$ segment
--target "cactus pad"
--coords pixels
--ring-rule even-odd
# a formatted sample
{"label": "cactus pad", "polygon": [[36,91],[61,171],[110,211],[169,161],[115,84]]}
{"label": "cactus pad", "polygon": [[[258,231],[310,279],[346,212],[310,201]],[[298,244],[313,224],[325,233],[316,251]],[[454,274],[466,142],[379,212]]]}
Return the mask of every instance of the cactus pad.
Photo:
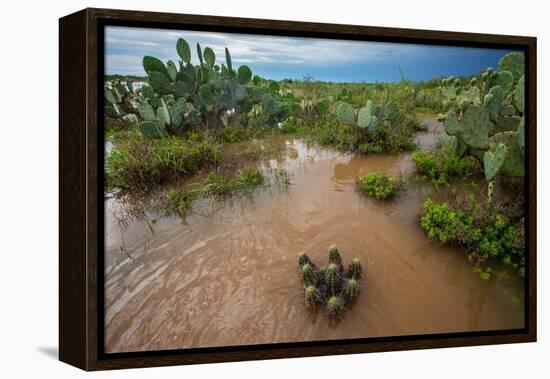
{"label": "cactus pad", "polygon": [[484,155],[484,170],[487,181],[490,181],[495,177],[502,166],[505,160],[507,152],[507,147],[503,143],[499,143],[494,150],[487,150]]}
{"label": "cactus pad", "polygon": [[203,56],[205,61],[207,65],[211,68],[214,66],[215,60],[215,54],[213,50],[209,47],[206,47],[204,50]]}
{"label": "cactus pad", "polygon": [[354,125],[355,123],[355,115],[352,107],[350,104],[343,102],[339,102],[336,107],[335,111],[337,120],[343,123],[350,125]]}
{"label": "cactus pad", "polygon": [[138,128],[140,132],[143,136],[148,138],[155,139],[161,138],[165,135],[163,131],[155,121],[142,121],[138,126]]}
{"label": "cactus pad", "polygon": [[499,71],[507,71],[511,72],[516,80],[519,80],[521,76],[523,76],[525,72],[524,64],[525,61],[524,54],[519,52],[513,52],[508,54],[501,58],[499,62]]}
{"label": "cactus pad", "polygon": [[523,75],[519,80],[516,86],[514,93],[514,104],[518,110],[519,112],[524,113],[524,99],[525,79]]}
{"label": "cactus pad", "polygon": [[150,86],[157,94],[164,95],[170,94],[172,91],[171,84],[170,80],[167,75],[156,71],[149,72],[148,81]]}
{"label": "cactus pad", "polygon": [[185,63],[190,63],[191,58],[191,54],[189,45],[188,44],[183,38],[179,38],[177,41],[176,48],[178,54]]}
{"label": "cactus pad", "polygon": [[469,106],[463,113],[459,123],[461,139],[470,147],[478,149],[482,149],[488,147],[488,136],[490,127],[492,126],[487,112],[483,107],[475,106]]}
{"label": "cactus pad", "polygon": [[507,146],[507,151],[506,157],[500,171],[503,174],[509,176],[524,176],[524,164],[523,155],[518,142],[518,131],[512,131],[510,132],[502,132],[496,134],[489,139],[490,147],[493,149],[501,143]]}
{"label": "cactus pad", "polygon": [[148,121],[152,121],[156,120],[156,117],[155,112],[153,108],[150,104],[146,103],[140,103],[137,108],[139,113],[143,120]]}
{"label": "cactus pad", "polygon": [[167,64],[167,68],[168,74],[171,80],[174,81],[176,80],[177,74],[177,68],[173,61],[168,61]]}
{"label": "cactus pad", "polygon": [[514,83],[514,78],[513,74],[509,71],[499,71],[494,81],[495,85],[499,85],[502,89],[505,96],[506,95],[508,94],[512,88]]}
{"label": "cactus pad", "polygon": [[153,72],[157,72],[163,74],[166,78],[170,78],[166,67],[162,61],[157,58],[150,56],[144,56],[143,61],[143,65],[145,72],[149,75]]}
{"label": "cactus pad", "polygon": [[455,114],[452,110],[449,110],[444,120],[445,130],[448,135],[456,135],[459,131],[460,129],[458,120]]}
{"label": "cactus pad", "polygon": [[243,65],[238,68],[237,75],[237,79],[239,83],[244,84],[248,83],[251,80],[252,76],[252,72],[248,66],[244,65]]}
{"label": "cactus pad", "polygon": [[522,155],[523,156],[524,156],[524,152],[525,136],[524,118],[522,117],[519,124],[517,132],[518,132],[518,145],[521,151]]}
{"label": "cactus pad", "polygon": [[445,133],[443,133],[440,138],[441,148],[447,152],[448,152],[453,155],[457,154],[457,149],[458,141],[456,136],[452,136]]}

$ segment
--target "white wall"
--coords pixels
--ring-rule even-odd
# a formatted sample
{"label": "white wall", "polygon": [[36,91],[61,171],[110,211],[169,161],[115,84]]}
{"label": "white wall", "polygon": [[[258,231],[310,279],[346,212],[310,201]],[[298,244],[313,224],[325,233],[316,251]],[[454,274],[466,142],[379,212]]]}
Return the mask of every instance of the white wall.
{"label": "white wall", "polygon": [[535,377],[543,377],[542,372],[549,373],[549,303],[548,299],[549,281],[547,222],[544,216],[550,209],[547,194],[549,177],[546,164],[550,164],[550,149],[543,149],[550,139],[548,123],[549,86],[546,68],[550,68],[548,14],[543,1],[499,2],[463,0],[459,2],[427,1],[365,1],[341,0],[328,2],[287,0],[266,1],[234,0],[79,1],[75,0],[39,1],[14,0],[2,2],[0,58],[1,87],[0,134],[0,159],[2,179],[0,202],[1,237],[0,244],[0,375],[5,378],[34,377],[72,378],[84,375],[80,371],[58,362],[52,357],[57,348],[57,185],[58,181],[57,154],[58,18],[87,6],[324,22],[538,36],[538,117],[538,134],[542,147],[539,151],[539,282],[539,343],[531,344],[461,348],[317,358],[295,359],[122,371],[92,374],[96,377],[122,378],[149,377],[183,378],[205,377],[278,378],[302,375],[309,377],[368,377],[390,376],[434,378],[454,378],[483,377],[516,378],[531,374]]}

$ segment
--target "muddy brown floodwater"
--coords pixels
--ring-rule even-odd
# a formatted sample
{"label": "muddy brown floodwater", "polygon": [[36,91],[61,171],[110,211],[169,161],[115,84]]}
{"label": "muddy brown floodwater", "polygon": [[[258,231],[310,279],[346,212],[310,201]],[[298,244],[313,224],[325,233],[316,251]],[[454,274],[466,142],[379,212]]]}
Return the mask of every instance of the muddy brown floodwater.
{"label": "muddy brown floodwater", "polygon": [[[355,189],[354,177],[378,170],[408,176],[414,169],[409,154],[368,156],[356,156],[338,153],[332,149],[308,147],[299,140],[283,141],[285,154],[260,166],[268,174],[275,168],[283,168],[289,173],[291,184],[288,188],[265,187],[255,190],[252,197],[215,207],[207,214],[193,212],[184,223],[178,217],[162,217],[155,224],[137,218],[121,225],[113,214],[120,210],[122,203],[112,198],[106,200],[105,293],[105,351],[116,352],[288,342],[519,328],[524,326],[524,284],[519,280],[504,281],[497,277],[485,282],[473,271],[462,251],[429,240],[418,224],[422,201],[435,191],[432,186],[412,185],[390,202],[381,202],[364,198]],[[332,325],[322,311],[315,312],[305,308],[296,254],[304,249],[316,263],[326,262],[328,246],[336,243],[346,263],[356,255],[363,260],[365,274],[361,281],[362,292],[357,301],[346,310],[344,319]],[[432,118],[426,118],[430,130],[417,136],[417,141],[425,148],[433,144],[441,126]]]}

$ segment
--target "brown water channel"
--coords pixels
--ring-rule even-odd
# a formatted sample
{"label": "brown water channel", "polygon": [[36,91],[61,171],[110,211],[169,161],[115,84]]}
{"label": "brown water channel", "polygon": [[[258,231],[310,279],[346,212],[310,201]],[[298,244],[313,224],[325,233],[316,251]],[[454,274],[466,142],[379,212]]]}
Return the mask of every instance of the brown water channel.
{"label": "brown water channel", "polygon": [[[332,149],[307,147],[301,140],[283,140],[284,153],[260,166],[268,174],[275,168],[284,168],[290,175],[291,184],[287,189],[272,185],[256,189],[251,197],[212,208],[205,214],[199,210],[188,216],[184,224],[179,217],[162,217],[154,224],[137,219],[121,225],[113,215],[121,210],[121,203],[111,198],[106,201],[105,292],[105,351],[114,352],[340,339],[516,328],[524,327],[523,283],[518,280],[504,281],[497,277],[485,282],[475,273],[460,249],[441,245],[428,239],[418,224],[422,201],[429,196],[439,196],[431,185],[411,185],[391,202],[381,202],[364,198],[354,189],[355,176],[378,170],[408,176],[415,170],[408,154],[389,156],[356,156],[338,153]],[[362,292],[357,302],[348,307],[343,320],[331,324],[323,311],[315,312],[305,308],[296,254],[304,249],[318,264],[324,264],[330,244],[338,245],[346,263],[357,255],[364,263],[365,275],[361,281]],[[432,146],[441,125],[429,117],[430,130],[416,137],[422,147]]]}

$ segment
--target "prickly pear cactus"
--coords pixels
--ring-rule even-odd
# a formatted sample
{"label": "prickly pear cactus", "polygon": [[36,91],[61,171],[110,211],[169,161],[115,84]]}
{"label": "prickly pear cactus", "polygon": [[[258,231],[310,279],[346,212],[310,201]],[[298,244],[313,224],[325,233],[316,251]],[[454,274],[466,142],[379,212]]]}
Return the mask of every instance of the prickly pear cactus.
{"label": "prickly pear cactus", "polygon": [[350,104],[343,102],[339,102],[336,107],[335,112],[337,120],[343,123],[350,125],[354,125],[355,123],[355,115],[352,107]]}
{"label": "prickly pear cactus", "polygon": [[524,111],[524,100],[525,78],[523,75],[518,81],[514,93],[514,104],[518,111],[522,113],[523,115]]}
{"label": "prickly pear cactus", "polygon": [[172,84],[168,76],[162,73],[155,71],[153,71],[148,74],[148,82],[151,87],[157,94],[162,95],[169,95],[172,91]]}
{"label": "prickly pear cactus", "polygon": [[138,105],[138,111],[142,119],[146,121],[155,121],[156,119],[155,111],[151,105],[147,103],[142,103]]}
{"label": "prickly pear cactus", "polygon": [[501,87],[504,94],[505,95],[507,95],[511,90],[513,86],[514,82],[514,78],[513,74],[509,71],[499,71],[497,74],[496,78],[494,80],[495,85],[497,85]]}
{"label": "prickly pear cactus", "polygon": [[515,80],[519,80],[523,76],[525,72],[525,61],[524,54],[519,52],[513,52],[504,56],[499,62],[499,71],[508,71],[512,73]]}
{"label": "prickly pear cactus", "polygon": [[506,157],[507,151],[507,146],[502,143],[499,143],[494,150],[487,150],[484,155],[484,170],[487,181],[491,181],[497,174],[503,165]]}
{"label": "prickly pear cactus", "polygon": [[518,132],[518,145],[520,148],[522,155],[523,156],[524,156],[524,152],[525,136],[524,118],[522,117],[519,124],[517,132]]}
{"label": "prickly pear cactus", "polygon": [[501,167],[500,171],[503,175],[512,176],[524,176],[524,163],[523,154],[518,143],[518,131],[513,132],[503,132],[495,134],[494,136],[490,137],[489,142],[491,149],[495,149],[500,144],[504,144],[507,149],[506,157]]}
{"label": "prickly pear cactus", "polygon": [[458,141],[456,136],[447,135],[446,133],[443,133],[440,138],[441,148],[447,152],[449,152],[454,155],[457,154],[457,149]]}
{"label": "prickly pear cactus", "polygon": [[380,123],[377,116],[375,114],[375,107],[374,103],[369,99],[366,106],[361,108],[358,113],[357,124],[358,127],[367,131],[367,133],[372,135],[375,134],[379,127]]}
{"label": "prickly pear cactus", "polygon": [[469,106],[463,113],[459,121],[460,135],[464,142],[470,147],[478,149],[484,149],[488,147],[489,128],[491,128],[491,124],[488,113],[483,107],[477,106]]}
{"label": "prickly pear cactus", "polygon": [[153,72],[161,73],[161,74],[165,75],[166,78],[169,79],[169,74],[167,68],[163,62],[157,58],[156,57],[148,56],[144,56],[143,61],[143,65],[145,72],[149,75]]}
{"label": "prickly pear cactus", "polygon": [[138,126],[138,128],[140,132],[143,136],[147,138],[156,139],[164,137],[165,133],[163,129],[158,125],[156,121],[142,121]]}
{"label": "prickly pear cactus", "polygon": [[185,40],[181,38],[177,39],[176,48],[178,54],[182,60],[184,62],[188,64],[190,63],[191,57],[190,47],[189,46]]}
{"label": "prickly pear cactus", "polygon": [[497,85],[490,89],[489,93],[484,97],[484,105],[488,112],[491,120],[495,120],[499,115],[501,103],[505,96],[505,94],[501,86]]}
{"label": "prickly pear cactus", "polygon": [[455,136],[460,130],[458,119],[454,111],[453,110],[449,110],[444,120],[445,132],[449,135]]}

